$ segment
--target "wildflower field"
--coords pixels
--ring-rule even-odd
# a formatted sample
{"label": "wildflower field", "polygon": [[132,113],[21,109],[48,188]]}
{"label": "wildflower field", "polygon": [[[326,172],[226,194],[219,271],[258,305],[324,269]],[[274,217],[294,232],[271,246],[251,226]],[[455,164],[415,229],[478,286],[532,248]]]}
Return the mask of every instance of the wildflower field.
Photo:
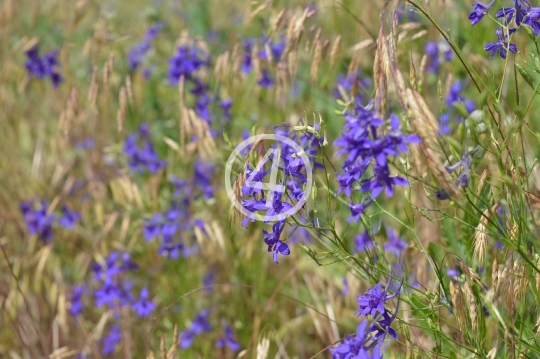
{"label": "wildflower field", "polygon": [[540,8],[535,0],[335,0],[254,1],[210,0],[1,0],[0,15],[0,358],[134,358],[376,359],[383,358],[540,358],[540,174],[539,170],[540,110]]}

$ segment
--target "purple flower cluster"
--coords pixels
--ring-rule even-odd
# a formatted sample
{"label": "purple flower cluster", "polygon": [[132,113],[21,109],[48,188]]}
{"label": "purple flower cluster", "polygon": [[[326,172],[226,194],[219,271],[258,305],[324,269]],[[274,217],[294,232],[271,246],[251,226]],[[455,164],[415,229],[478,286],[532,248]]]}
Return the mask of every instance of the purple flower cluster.
{"label": "purple flower cluster", "polygon": [[72,211],[66,206],[63,207],[62,214],[58,217],[52,213],[48,213],[48,202],[44,201],[38,203],[22,202],[20,206],[24,219],[26,225],[30,234],[35,235],[46,243],[53,239],[54,235],[53,230],[53,225],[56,219],[56,223],[62,227],[69,229],[73,228],[80,219],[81,217],[79,213]]}
{"label": "purple flower cluster", "polygon": [[215,171],[214,167],[210,164],[197,159],[193,166],[193,177],[188,180],[174,178],[170,179],[174,189],[172,202],[169,208],[163,212],[152,215],[152,217],[145,219],[142,231],[144,237],[146,241],[150,241],[156,238],[160,241],[159,255],[167,257],[169,259],[178,259],[181,254],[184,258],[192,256],[198,252],[198,247],[194,238],[191,244],[188,240],[189,236],[194,237],[194,232],[195,228],[199,228],[203,233],[206,233],[204,222],[202,219],[191,217],[190,212],[191,207],[195,200],[210,199],[214,197],[214,187],[212,184],[213,176]]}
{"label": "purple flower cluster", "polygon": [[[459,81],[455,81],[451,86],[445,100],[446,104],[448,107],[448,111],[442,114],[439,119],[440,127],[440,134],[446,135],[450,133],[450,119],[455,113],[455,105],[462,103],[464,104],[465,108],[469,114],[473,112],[476,108],[474,102],[460,93],[463,91],[463,84]],[[463,117],[459,116],[456,119],[458,123],[463,122]]]}
{"label": "purple flower cluster", "polygon": [[64,80],[59,71],[59,63],[57,59],[58,50],[54,50],[41,57],[39,55],[39,48],[37,44],[29,50],[26,53],[28,59],[25,65],[30,76],[34,76],[41,80],[47,77],[51,79],[54,87],[57,88]]}
{"label": "purple flower cluster", "polygon": [[[126,273],[139,267],[132,261],[129,253],[125,252],[123,253],[113,252],[101,263],[94,263],[92,266],[93,278],[93,283],[82,286],[75,286],[72,291],[70,301],[70,312],[73,316],[77,316],[81,314],[84,308],[83,300],[86,293],[93,291],[94,307],[98,308],[105,307],[115,313],[115,319],[122,308],[131,308],[138,317],[148,317],[156,308],[155,304],[149,299],[149,293],[147,288],[142,288],[138,299],[133,293],[133,285],[131,281],[126,278]],[[102,351],[103,355],[107,355],[113,352],[121,339],[121,325],[115,324],[110,328],[109,333],[102,339]]]}
{"label": "purple flower cluster", "polygon": [[169,259],[177,259],[181,255],[184,257],[190,257],[198,251],[197,245],[189,245],[185,238],[185,232],[192,228],[200,222],[196,221],[189,221],[189,217],[184,209],[175,206],[162,213],[155,214],[149,219],[145,220],[142,232],[146,240],[150,241],[156,238],[160,239],[160,246],[158,254]]}
{"label": "purple flower cluster", "polygon": [[[346,336],[344,342],[336,347],[330,349],[333,359],[346,359],[351,358],[374,359],[382,359],[381,347],[388,333],[392,338],[397,339],[397,334],[391,326],[397,315],[398,309],[391,316],[384,306],[386,302],[398,296],[401,289],[401,283],[396,285],[396,281],[392,279],[388,283],[386,288],[382,289],[382,283],[378,283],[375,287],[369,288],[367,292],[362,296],[357,296],[359,308],[357,311],[358,316],[365,316],[369,315],[374,318],[374,322],[369,326],[366,318],[357,326],[356,337]],[[389,294],[390,287],[394,287],[393,293]]]}
{"label": "purple flower cluster", "polygon": [[197,314],[189,328],[179,333],[179,346],[183,349],[187,349],[193,344],[195,337],[205,332],[209,332],[211,329],[210,323],[208,322],[209,310],[205,310]]}
{"label": "purple flower cluster", "polygon": [[150,139],[150,136],[148,124],[143,123],[137,132],[130,135],[127,138],[124,145],[123,150],[128,159],[128,165],[130,170],[134,172],[141,173],[147,171],[153,173],[157,173],[158,170],[166,166],[166,161],[159,158]]}
{"label": "purple flower cluster", "polygon": [[[219,109],[223,119],[228,120],[232,117],[230,111],[233,101],[232,99],[221,100],[218,95],[209,94],[210,86],[202,80],[198,74],[202,69],[211,67],[211,56],[196,46],[189,46],[185,45],[178,47],[176,54],[169,59],[169,82],[172,84],[178,84],[181,77],[183,77],[186,85],[190,86],[190,92],[194,97],[194,109],[197,116],[207,122],[210,128],[212,126],[216,111]],[[215,137],[215,131],[211,130],[211,134]]]}
{"label": "purple flower cluster", "polygon": [[[241,64],[241,69],[243,73],[248,74],[253,70],[253,56],[255,55],[264,66],[261,69],[261,77],[257,80],[257,84],[267,89],[273,86],[275,80],[270,76],[269,65],[272,63],[277,63],[282,59],[286,46],[286,41],[283,39],[273,42],[270,39],[266,38],[259,40],[253,38],[244,40],[243,44],[244,46],[243,51],[244,53]],[[260,49],[257,54],[253,53],[254,44],[258,44]]]}
{"label": "purple flower cluster", "polygon": [[[395,115],[390,116],[390,125],[386,132],[383,120],[375,116],[371,102],[364,108],[358,101],[355,106],[355,111],[345,113],[346,124],[345,124],[340,138],[335,141],[334,145],[340,148],[336,155],[347,154],[347,158],[342,165],[343,173],[336,175],[340,186],[339,193],[343,192],[350,197],[353,189],[359,189],[365,193],[370,193],[370,197],[365,199],[362,203],[348,203],[352,214],[348,221],[358,221],[364,211],[384,189],[389,197],[393,197],[393,189],[394,185],[406,186],[408,183],[406,179],[396,176],[390,176],[388,156],[397,156],[401,153],[406,153],[408,144],[420,142],[420,138],[415,135],[407,135],[402,133],[399,118]],[[369,178],[363,178],[372,162],[374,162],[373,171],[373,176]]]}
{"label": "purple flower cluster", "polygon": [[163,23],[157,23],[157,24],[149,28],[146,32],[142,41],[130,49],[128,56],[129,70],[132,72],[136,70],[144,61],[147,55],[151,48],[153,40],[154,40],[163,27]]}
{"label": "purple flower cluster", "polygon": [[[517,47],[509,42],[513,35],[525,25],[531,28],[535,36],[538,36],[540,32],[540,7],[532,7],[529,0],[513,0],[513,6],[500,8],[494,16],[499,19],[508,27],[514,22],[516,27],[510,28],[505,33],[505,28],[496,30],[497,41],[486,43],[484,50],[489,52],[491,58],[498,53],[501,58],[506,59],[508,51],[516,54],[518,50]],[[473,26],[482,20],[485,15],[489,12],[496,0],[492,0],[489,4],[483,4],[477,0],[473,7],[473,12],[468,16]]]}
{"label": "purple flower cluster", "polygon": [[[289,255],[290,250],[287,244],[280,239],[286,223],[286,217],[295,213],[296,209],[293,203],[307,199],[303,189],[307,182],[306,165],[301,157],[297,155],[294,147],[281,142],[279,152],[275,145],[260,162],[255,169],[250,164],[246,164],[245,181],[242,190],[242,206],[250,213],[243,220],[242,224],[245,228],[250,220],[255,221],[255,215],[264,213],[265,224],[274,221],[273,232],[263,231],[263,239],[268,247],[268,251],[272,252],[274,261],[278,263],[278,254]],[[323,140],[312,133],[304,133],[300,134],[294,131],[286,131],[277,129],[276,134],[291,139],[301,147],[308,157],[313,169],[322,165],[314,161],[313,157],[319,150]],[[276,181],[267,193],[263,192],[267,185],[264,180],[268,177]],[[265,169],[266,164],[271,164],[271,169]]]}
{"label": "purple flower cluster", "polygon": [[438,73],[441,65],[444,61],[449,62],[453,60],[453,54],[452,49],[449,44],[444,40],[439,41],[428,41],[425,46],[425,52],[429,60],[427,70],[432,73]]}

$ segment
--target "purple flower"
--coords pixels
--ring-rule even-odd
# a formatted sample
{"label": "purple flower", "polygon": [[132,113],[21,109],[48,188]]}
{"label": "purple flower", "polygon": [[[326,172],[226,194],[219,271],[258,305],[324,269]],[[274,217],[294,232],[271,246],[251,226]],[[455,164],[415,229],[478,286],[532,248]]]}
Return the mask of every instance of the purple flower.
{"label": "purple flower", "polygon": [[187,349],[191,346],[193,342],[195,337],[195,333],[194,333],[189,329],[188,329],[179,333],[179,346],[183,349]]}
{"label": "purple flower", "polygon": [[360,218],[360,216],[364,213],[365,209],[371,205],[373,201],[369,200],[364,200],[361,204],[349,203],[348,204],[351,211],[351,215],[347,220],[348,224],[349,223],[353,221],[357,223]]}
{"label": "purple flower", "polygon": [[378,197],[383,190],[386,189],[386,196],[392,197],[394,192],[393,191],[393,186],[397,185],[402,186],[408,186],[408,181],[400,176],[390,177],[390,171],[388,165],[386,164],[382,166],[378,164],[374,168],[374,175],[375,175],[372,179],[364,181],[362,188],[363,192],[371,191],[371,197],[374,198]]}
{"label": "purple flower", "polygon": [[181,46],[177,48],[177,53],[169,59],[169,82],[172,84],[177,84],[182,75],[186,81],[193,81],[194,79],[195,72],[204,67],[208,67],[210,64],[210,55],[195,47]]}
{"label": "purple flower", "polygon": [[240,345],[236,339],[235,339],[233,331],[231,327],[230,326],[226,326],[225,331],[225,336],[221,338],[215,343],[218,348],[222,348],[226,346],[232,351],[234,352],[239,350],[240,349]]}
{"label": "purple flower", "polygon": [[374,287],[369,288],[367,292],[362,296],[357,296],[358,299],[357,304],[359,305],[359,309],[357,311],[357,316],[363,316],[370,315],[374,318],[377,312],[383,314],[387,311],[384,306],[385,302],[396,297],[399,293],[402,286],[397,287],[393,294],[388,294],[388,290],[393,280],[389,280],[386,288],[382,290],[382,283],[380,282]]}
{"label": "purple flower", "polygon": [[124,145],[123,150],[128,159],[128,164],[131,171],[142,173],[146,170],[152,173],[156,173],[160,168],[165,167],[166,163],[164,160],[161,160],[155,151],[152,143],[150,142],[149,135],[148,125],[144,123],[140,127],[138,132],[128,136]]}
{"label": "purple flower", "polygon": [[201,334],[204,332],[209,332],[211,329],[211,327],[207,320],[209,316],[209,312],[208,310],[204,310],[196,315],[191,326],[191,330],[196,334]]}
{"label": "purple flower", "polygon": [[388,237],[389,241],[384,245],[384,250],[392,252],[396,256],[400,254],[406,247],[407,249],[408,244],[400,239],[397,235],[395,231],[392,230],[387,228],[386,232],[387,232]]}
{"label": "purple flower", "polygon": [[57,223],[61,226],[67,229],[73,228],[78,221],[80,220],[81,216],[78,212],[72,211],[70,211],[68,207],[64,205],[63,210],[63,215],[59,218]]}
{"label": "purple flower", "polygon": [[120,342],[122,337],[121,332],[121,327],[117,325],[115,325],[110,328],[109,332],[102,340],[102,354],[104,355],[108,355],[114,352],[116,348],[116,347]]}
{"label": "purple flower", "polygon": [[498,52],[501,58],[506,59],[507,54],[507,50],[515,54],[517,53],[517,49],[516,45],[510,43],[510,44],[506,41],[510,34],[510,36],[517,31],[516,28],[509,29],[509,35],[503,35],[503,31],[497,28],[496,33],[498,40],[497,42],[489,42],[485,45],[484,50],[490,52],[490,57],[492,57]]}
{"label": "purple flower", "polygon": [[358,296],[358,302],[359,308],[357,311],[357,315],[360,316],[371,315],[373,318],[377,312],[384,313],[385,311],[384,305],[387,299],[387,293],[382,289],[382,283],[379,283],[374,287],[369,288],[365,295],[361,296]]}
{"label": "purple flower", "polygon": [[270,76],[269,71],[266,69],[262,69],[261,72],[261,77],[258,79],[257,84],[267,89],[271,87],[274,83],[274,81]]}
{"label": "purple flower", "polygon": [[477,3],[473,5],[473,11],[469,16],[469,20],[471,20],[471,25],[474,25],[473,26],[479,22],[488,12],[493,5],[495,1],[496,0],[492,0],[488,5],[486,5],[482,3],[477,0]]}
{"label": "purple flower", "polygon": [[82,311],[83,310],[82,297],[85,292],[85,288],[82,286],[76,286],[75,288],[74,286],[71,296],[71,305],[69,310],[71,314],[71,315],[75,316],[79,315]]}
{"label": "purple flower", "polygon": [[449,268],[447,271],[447,275],[451,278],[455,278],[459,277],[460,274],[457,268],[455,267],[453,268]]}
{"label": "purple flower", "polygon": [[139,300],[132,305],[133,310],[136,312],[137,316],[142,317],[148,317],[154,311],[156,307],[154,303],[152,301],[148,300],[148,292],[147,288],[143,288],[140,293],[140,295]]}
{"label": "purple flower", "polygon": [[279,239],[285,225],[285,221],[282,221],[274,223],[273,228],[273,233],[270,233],[263,229],[263,237],[264,241],[268,247],[268,252],[273,252],[273,259],[275,263],[278,263],[278,254],[286,255],[290,255],[290,250],[287,244]]}
{"label": "purple flower", "polygon": [[349,292],[349,286],[348,281],[346,277],[344,277],[342,283],[343,287],[341,293],[341,295],[345,297]]}
{"label": "purple flower", "polygon": [[367,351],[368,332],[367,330],[368,324],[367,320],[363,320],[358,326],[355,337],[345,336],[344,342],[335,348],[331,348],[329,349],[333,359],[350,359],[354,358],[365,359],[380,358],[379,350],[379,346],[376,347],[371,355]]}
{"label": "purple flower", "polygon": [[375,323],[371,326],[370,331],[377,331],[373,335],[373,340],[380,342],[384,341],[386,337],[386,334],[388,334],[392,337],[397,340],[398,338],[397,333],[390,326],[395,318],[397,313],[397,309],[393,316],[390,316],[386,310],[385,310],[381,319],[380,319]]}
{"label": "purple flower", "polygon": [[366,250],[371,249],[375,247],[375,245],[368,232],[366,231],[361,235],[356,236],[354,241],[355,247],[356,252],[362,252]]}
{"label": "purple flower", "polygon": [[440,41],[430,41],[426,43],[425,48],[425,52],[429,60],[429,63],[427,68],[428,72],[435,73],[439,73],[440,66],[443,61],[451,61],[453,57],[452,49],[449,45],[444,39]]}
{"label": "purple flower", "polygon": [[48,242],[53,239],[52,225],[55,218],[53,214],[47,214],[48,203],[46,201],[42,201],[40,204],[38,209],[32,209],[33,204],[29,202],[22,202],[20,206],[21,210],[23,214],[24,220],[29,232],[32,235],[36,235],[45,242]]}
{"label": "purple flower", "polygon": [[149,241],[156,237],[158,237],[161,233],[162,224],[163,218],[161,214],[156,214],[150,219],[145,219],[144,221],[144,225],[142,230],[144,237],[146,241]]}
{"label": "purple flower", "polygon": [[42,80],[46,77],[50,77],[54,87],[57,88],[60,83],[64,81],[58,70],[59,64],[57,57],[58,50],[54,50],[47,54],[42,57],[39,56],[39,49],[38,45],[36,45],[26,52],[28,59],[25,65],[30,75],[36,77],[40,80]]}
{"label": "purple flower", "polygon": [[255,40],[253,39],[246,39],[248,40],[244,40],[244,49],[243,54],[244,52],[243,59],[241,64],[241,68],[242,72],[246,74],[250,73],[253,67],[252,60],[252,55],[253,47]]}
{"label": "purple flower", "polygon": [[540,31],[540,7],[533,7],[528,14],[527,14],[523,23],[529,26],[533,29],[535,36],[539,36],[538,35]]}

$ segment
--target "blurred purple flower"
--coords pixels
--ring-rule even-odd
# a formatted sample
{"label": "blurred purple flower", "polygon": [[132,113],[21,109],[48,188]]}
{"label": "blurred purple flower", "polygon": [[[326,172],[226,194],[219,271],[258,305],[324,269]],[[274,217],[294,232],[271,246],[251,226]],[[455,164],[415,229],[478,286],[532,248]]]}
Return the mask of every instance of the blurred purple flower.
{"label": "blurred purple flower", "polygon": [[63,213],[61,217],[59,217],[57,223],[61,226],[67,229],[73,228],[77,222],[81,219],[81,215],[77,212],[73,211],[70,211],[68,207],[64,205],[63,209]]}
{"label": "blurred purple flower", "polygon": [[236,340],[232,329],[230,326],[226,326],[225,331],[225,336],[221,338],[215,343],[218,348],[222,348],[226,346],[232,351],[234,352],[239,350],[240,349],[240,345],[237,340]]}
{"label": "blurred purple flower", "polygon": [[389,240],[384,246],[384,250],[386,251],[390,251],[392,253],[397,256],[398,255],[408,246],[407,242],[406,242],[402,240],[397,236],[396,232],[388,228],[387,228],[386,232]]}
{"label": "blurred purple flower", "polygon": [[120,342],[122,337],[121,332],[121,327],[117,325],[115,325],[110,328],[109,332],[102,340],[102,354],[104,355],[108,355],[114,352],[117,346]]}
{"label": "blurred purple flower", "polygon": [[58,50],[54,50],[42,57],[39,56],[39,49],[38,45],[36,45],[26,52],[28,59],[25,65],[28,71],[30,76],[34,76],[41,80],[42,80],[46,77],[50,78],[55,88],[57,88],[64,80],[59,71],[59,63],[57,59]]}
{"label": "blurred purple flower", "polygon": [[139,317],[148,317],[154,311],[156,307],[154,303],[152,301],[148,300],[148,290],[147,288],[143,288],[140,293],[140,296],[138,301],[132,304],[133,309]]}
{"label": "blurred purple flower", "polygon": [[20,206],[24,219],[26,225],[30,234],[33,235],[37,235],[42,241],[47,242],[53,239],[54,233],[53,235],[52,226],[55,216],[47,213],[48,205],[47,201],[42,201],[39,205],[38,209],[31,209],[37,205],[27,202],[22,202]]}

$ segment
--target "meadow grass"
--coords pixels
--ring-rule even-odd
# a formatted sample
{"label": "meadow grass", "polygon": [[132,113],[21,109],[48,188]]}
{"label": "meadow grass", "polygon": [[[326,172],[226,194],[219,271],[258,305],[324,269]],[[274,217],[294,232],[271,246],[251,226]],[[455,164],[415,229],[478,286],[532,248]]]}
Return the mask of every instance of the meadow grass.
{"label": "meadow grass", "polygon": [[[117,1],[4,0],[0,5],[0,172],[2,187],[0,191],[0,321],[0,358],[345,358],[338,349],[366,358],[540,358],[539,319],[540,264],[537,229],[540,182],[537,166],[539,130],[537,121],[540,57],[534,29],[522,24],[510,40],[519,50],[503,59],[484,51],[485,43],[496,41],[495,29],[511,29],[495,16],[499,1],[480,23],[471,27],[472,1],[245,1]],[[229,155],[243,139],[256,134],[284,134],[302,146],[314,168],[312,191],[306,191],[306,168],[289,165],[302,154],[284,147],[278,181],[293,181],[301,196],[290,187],[273,201],[274,210],[305,195],[307,203],[298,213],[276,223],[250,222],[232,206],[223,181]],[[250,176],[271,145],[256,142],[233,166],[233,192],[243,206],[266,199],[252,189]],[[273,160],[260,167],[270,173]]]}

